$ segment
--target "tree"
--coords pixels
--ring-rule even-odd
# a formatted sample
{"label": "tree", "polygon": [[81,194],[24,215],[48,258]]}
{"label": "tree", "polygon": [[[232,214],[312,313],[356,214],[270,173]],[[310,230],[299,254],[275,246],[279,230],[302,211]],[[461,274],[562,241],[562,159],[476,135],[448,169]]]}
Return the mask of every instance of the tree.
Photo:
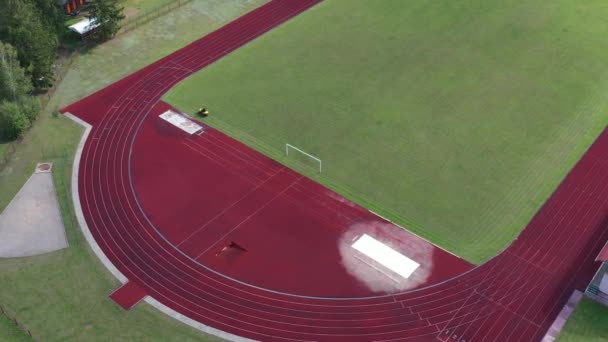
{"label": "tree", "polygon": [[94,19],[101,24],[93,33],[93,37],[100,40],[105,40],[114,36],[120,28],[121,21],[126,17],[122,13],[124,8],[119,5],[119,0],[93,0],[88,5],[88,9],[89,13],[87,17],[91,19]]}
{"label": "tree", "polygon": [[0,41],[0,100],[7,100],[15,102],[21,97],[31,92],[32,90],[32,84],[30,78],[25,74],[25,70],[20,66],[16,50],[9,44]]}
{"label": "tree", "polygon": [[0,137],[4,139],[15,139],[22,135],[25,130],[31,125],[37,116],[40,110],[40,105],[38,99],[30,95],[33,87],[30,79],[25,73],[24,69],[20,65],[17,56],[17,52],[10,44],[0,42]]}
{"label": "tree", "polygon": [[40,88],[51,86],[53,79],[53,66],[58,46],[57,29],[56,25],[48,25],[49,20],[31,0],[0,0],[0,39],[11,44],[17,50],[20,63],[30,77],[34,86]]}
{"label": "tree", "polygon": [[51,28],[55,31],[58,36],[61,36],[65,32],[69,32],[66,27],[64,22],[65,20],[65,16],[62,8],[58,5],[56,0],[24,0],[31,2],[38,10],[42,15],[42,20],[45,27]]}

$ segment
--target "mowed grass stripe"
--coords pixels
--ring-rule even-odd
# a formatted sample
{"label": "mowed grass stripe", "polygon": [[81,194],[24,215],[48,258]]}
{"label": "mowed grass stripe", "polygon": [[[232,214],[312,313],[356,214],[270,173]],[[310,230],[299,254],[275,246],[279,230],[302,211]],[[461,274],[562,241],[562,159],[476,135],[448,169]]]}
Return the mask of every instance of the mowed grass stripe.
{"label": "mowed grass stripe", "polygon": [[[167,101],[191,113],[203,103],[213,112],[207,122],[266,154],[300,170],[356,202],[374,210],[439,245],[472,262],[480,263],[504,248],[521,231],[582,154],[608,122],[608,44],[606,40],[608,7],[604,1],[568,2],[473,0],[466,1],[332,0],[323,3],[186,80],[166,96]],[[282,156],[286,141],[324,160],[323,177]]]}

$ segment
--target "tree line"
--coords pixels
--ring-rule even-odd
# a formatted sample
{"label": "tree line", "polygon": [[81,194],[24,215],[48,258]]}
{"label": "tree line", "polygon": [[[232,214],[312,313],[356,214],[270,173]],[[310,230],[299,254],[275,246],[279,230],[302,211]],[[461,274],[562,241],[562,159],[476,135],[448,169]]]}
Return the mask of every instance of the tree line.
{"label": "tree line", "polygon": [[[0,140],[17,139],[32,124],[40,110],[39,102],[34,94],[53,85],[54,66],[60,44],[73,38],[65,23],[66,16],[55,0],[0,0]],[[120,22],[124,17],[118,0],[93,0],[86,6],[87,17],[95,18],[102,24],[92,35],[93,40],[102,41],[112,37],[120,28]]]}

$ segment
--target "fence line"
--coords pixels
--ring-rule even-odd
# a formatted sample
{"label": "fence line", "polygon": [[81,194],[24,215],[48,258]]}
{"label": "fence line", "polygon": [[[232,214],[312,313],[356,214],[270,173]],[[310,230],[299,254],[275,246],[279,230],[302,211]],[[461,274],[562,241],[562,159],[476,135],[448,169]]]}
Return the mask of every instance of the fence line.
{"label": "fence line", "polygon": [[157,18],[162,15],[167,13],[192,1],[193,0],[177,0],[173,1],[169,1],[165,3],[145,11],[135,16],[135,17],[124,20],[121,24],[121,27],[117,34],[118,35],[128,32],[152,20]]}
{"label": "fence line", "polygon": [[75,60],[80,54],[81,50],[85,45],[82,45],[72,51],[69,51],[69,54],[66,59],[62,61],[61,65],[55,70],[54,76],[54,80],[53,85],[49,88],[44,93],[39,96],[39,100],[41,107],[41,113],[45,110],[51,99]]}

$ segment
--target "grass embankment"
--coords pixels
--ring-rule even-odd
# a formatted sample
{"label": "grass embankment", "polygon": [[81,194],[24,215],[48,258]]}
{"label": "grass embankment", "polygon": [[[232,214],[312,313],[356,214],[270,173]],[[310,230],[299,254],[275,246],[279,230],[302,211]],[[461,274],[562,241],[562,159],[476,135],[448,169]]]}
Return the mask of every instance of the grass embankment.
{"label": "grass embankment", "polygon": [[[75,219],[69,189],[73,156],[83,129],[65,117],[51,115],[53,111],[103,87],[185,45],[259,5],[266,0],[215,0],[202,2],[194,1],[169,14],[91,50],[76,60],[71,70],[66,74],[48,106],[21,142],[13,143],[16,150],[9,162],[0,172],[0,211],[4,208],[31,174],[37,161],[54,161],[54,177],[70,247],[65,250],[37,257],[0,260],[0,303],[31,331],[35,339],[46,341],[192,341],[196,340],[213,341],[218,340],[189,328],[142,303],[130,312],[125,312],[109,300],[106,296],[119,285],[93,255],[80,232]],[[197,21],[195,26],[183,24]]]}
{"label": "grass embankment", "polygon": [[[531,0],[503,1],[401,1],[334,0],[325,2],[239,50],[176,86],[164,99],[183,110],[193,113],[203,102],[212,113],[206,122],[276,159],[301,170],[349,198],[372,209],[471,262],[480,263],[510,244],[608,122],[608,14],[608,5],[602,0],[580,2]],[[291,159],[283,158],[285,143],[290,143],[322,159],[325,172],[321,178]]]}
{"label": "grass embankment", "polygon": [[607,308],[585,297],[577,306],[574,312],[567,322],[557,341],[560,342],[603,342],[608,341],[608,308]]}

